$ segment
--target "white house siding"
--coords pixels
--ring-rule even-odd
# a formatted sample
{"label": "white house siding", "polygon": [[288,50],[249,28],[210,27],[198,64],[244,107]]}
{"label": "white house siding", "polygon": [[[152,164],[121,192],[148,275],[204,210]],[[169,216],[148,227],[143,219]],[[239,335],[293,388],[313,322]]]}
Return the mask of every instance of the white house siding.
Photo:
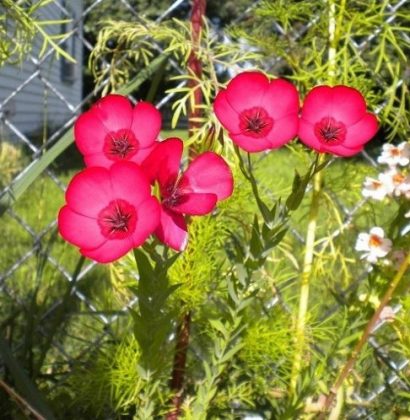
{"label": "white house siding", "polygon": [[[76,58],[76,64],[67,64],[67,61],[53,53],[39,65],[35,62],[38,56],[42,43],[42,38],[38,35],[35,41],[31,56],[35,57],[34,61],[29,57],[22,63],[18,65],[6,65],[0,68],[0,140],[12,140],[17,137],[2,119],[2,115],[14,126],[25,135],[41,132],[44,122],[52,130],[57,129],[72,117],[72,111],[81,102],[82,94],[82,43],[77,34],[82,34],[81,17],[83,6],[83,0],[56,0],[39,11],[39,18],[43,20],[67,19],[60,6],[65,7],[72,15],[72,22],[65,25],[52,25],[45,27],[48,33],[67,33],[76,28],[74,34],[67,40],[65,50]],[[62,65],[66,70],[70,65],[72,70],[70,80],[63,78]],[[22,87],[25,82],[38,70],[39,74]],[[7,100],[16,89],[20,89],[16,95]],[[57,92],[53,91],[44,81],[48,82]],[[66,104],[59,96],[65,97]]]}

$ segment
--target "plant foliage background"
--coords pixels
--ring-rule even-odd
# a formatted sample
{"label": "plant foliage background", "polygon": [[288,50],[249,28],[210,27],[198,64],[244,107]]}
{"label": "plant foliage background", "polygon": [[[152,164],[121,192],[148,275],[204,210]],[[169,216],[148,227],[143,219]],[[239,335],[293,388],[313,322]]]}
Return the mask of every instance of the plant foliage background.
{"label": "plant foliage background", "polygon": [[[0,244],[2,384],[10,384],[32,407],[57,418],[158,418],[169,412],[172,396],[169,385],[172,370],[178,326],[189,315],[190,333],[182,414],[183,418],[240,418],[253,413],[265,418],[315,418],[315,406],[331,387],[394,274],[393,265],[379,266],[369,273],[353,248],[358,233],[376,225],[384,226],[400,249],[410,249],[409,235],[400,238],[396,215],[405,204],[393,201],[377,203],[361,199],[363,178],[378,171],[373,165],[383,143],[409,140],[409,1],[305,1],[228,2],[221,8],[211,1],[197,54],[203,66],[201,78],[186,69],[193,48],[187,2],[179,2],[174,12],[158,20],[169,3],[133,1],[113,12],[109,2],[99,6],[88,0],[85,10],[85,34],[96,43],[89,56],[88,67],[96,97],[114,90],[159,102],[169,119],[169,130],[162,135],[180,135],[194,151],[215,150],[229,159],[236,181],[234,197],[220,205],[216,215],[191,220],[189,248],[176,259],[151,244],[144,251],[107,266],[95,266],[83,260],[57,236],[53,221],[64,195],[44,169],[47,165],[63,184],[69,179],[73,168],[60,154],[73,141],[70,133],[54,144],[43,137],[41,153],[34,156],[34,165],[25,167],[33,155],[1,139],[1,209],[0,228],[4,239]],[[371,110],[378,113],[382,128],[363,156],[347,160],[333,159],[325,170],[302,365],[295,391],[289,392],[295,347],[294,327],[299,295],[299,284],[311,191],[294,173],[307,174],[315,157],[300,144],[293,143],[285,149],[252,156],[251,161],[240,161],[213,114],[211,105],[217,92],[234,73],[246,68],[259,68],[273,76],[290,78],[303,94],[318,83],[344,83],[363,91]],[[334,413],[344,418],[398,418],[410,415],[410,382],[408,378],[410,304],[407,274],[391,305],[398,312],[392,321],[381,326],[370,340],[341,391]],[[18,1],[18,8],[5,0],[0,2],[6,20],[14,21],[15,43],[2,36],[0,63],[19,61],[28,53],[36,28],[36,9],[51,2],[37,2],[33,7]],[[3,414],[16,419],[27,407],[5,391],[0,401]],[[196,90],[202,92],[203,102],[194,132],[185,128]],[[329,19],[331,6],[336,13],[335,39],[329,44]],[[245,177],[251,165],[258,185]],[[57,47],[45,36],[44,45],[61,54]],[[329,61],[329,49],[333,48],[336,56]]]}

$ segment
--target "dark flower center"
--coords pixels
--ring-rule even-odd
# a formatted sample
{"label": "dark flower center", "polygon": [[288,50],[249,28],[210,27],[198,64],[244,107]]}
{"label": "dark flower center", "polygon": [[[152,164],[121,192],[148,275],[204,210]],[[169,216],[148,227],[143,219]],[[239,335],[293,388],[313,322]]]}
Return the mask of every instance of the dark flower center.
{"label": "dark flower center", "polygon": [[138,150],[138,142],[133,133],[129,130],[122,129],[116,132],[111,132],[106,136],[104,144],[103,150],[107,158],[114,161],[121,160],[126,160],[136,154]]}
{"label": "dark flower center", "polygon": [[113,201],[98,214],[98,221],[102,234],[109,239],[123,239],[132,234],[135,229],[137,219],[136,214],[135,207],[126,201],[121,199],[118,199]]}
{"label": "dark flower center", "polygon": [[166,207],[171,208],[180,204],[183,198],[181,194],[180,188],[178,184],[178,180],[172,179],[167,182],[167,183],[161,190],[162,204]]}
{"label": "dark flower center", "polygon": [[346,135],[346,129],[345,125],[341,122],[337,121],[331,117],[325,117],[319,122],[315,124],[314,129],[315,134],[319,141],[327,145],[331,145],[332,146],[341,144],[344,142]]}
{"label": "dark flower center", "polygon": [[240,129],[243,134],[256,138],[265,137],[273,127],[273,120],[268,114],[264,108],[258,107],[254,107],[243,111],[242,112],[239,117],[240,119]]}

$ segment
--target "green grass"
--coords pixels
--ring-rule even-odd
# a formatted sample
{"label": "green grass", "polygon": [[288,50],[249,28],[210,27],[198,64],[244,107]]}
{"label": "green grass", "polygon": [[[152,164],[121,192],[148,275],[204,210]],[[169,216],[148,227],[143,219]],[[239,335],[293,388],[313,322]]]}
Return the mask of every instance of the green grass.
{"label": "green grass", "polygon": [[[334,199],[336,196],[339,203],[347,208],[352,208],[361,198],[361,186],[365,176],[374,171],[365,162],[353,159],[347,160],[340,159],[325,170],[324,179],[325,196],[322,200],[320,211],[319,235],[332,232],[340,226],[343,216]],[[307,170],[309,163],[306,153],[302,153],[299,147],[290,149],[283,149],[271,152],[263,156],[259,154],[253,156],[256,176],[260,183],[262,191],[268,202],[280,197],[285,197],[289,193],[295,169],[302,173]],[[12,210],[37,235],[44,232],[47,226],[55,220],[59,209],[64,203],[64,194],[50,177],[43,175],[33,185],[15,204]],[[0,220],[0,228],[7,240],[0,242],[0,275],[5,273],[36,244],[30,233],[14,218],[6,212]],[[50,255],[62,265],[69,274],[74,270],[78,257],[78,251],[59,237],[53,228],[42,236],[40,249],[50,246]],[[348,229],[349,236],[355,237],[360,229],[367,229],[370,225],[386,222],[391,216],[394,206],[387,212],[384,205],[365,205]],[[30,277],[26,273],[32,273],[38,263],[38,256],[33,255],[7,279],[6,283],[16,290],[22,289],[22,294],[29,289]],[[293,215],[291,223],[303,236],[305,227],[310,198],[309,191],[302,205]],[[168,131],[161,132],[162,139],[173,136],[186,138],[187,130]],[[108,270],[104,268],[98,271],[100,295],[102,285],[106,282]],[[48,282],[60,276],[52,273],[56,270],[49,263],[45,263]],[[75,170],[59,173],[60,180],[67,184]],[[242,204],[252,212],[256,205],[251,201]],[[297,242],[289,236],[290,243],[297,247]],[[89,287],[94,290],[92,283]]]}
{"label": "green grass", "polygon": [[[64,204],[64,194],[49,176],[41,175],[11,209],[18,219],[27,224],[35,235],[43,234],[39,243],[8,211],[0,219],[0,229],[5,240],[0,241],[0,276],[6,273],[37,244],[38,249],[4,280],[4,284],[12,298],[4,293],[0,294],[0,322],[13,333],[14,343],[24,343],[15,355],[29,372],[39,369],[39,373],[57,375],[65,373],[69,368],[63,355],[50,345],[46,335],[53,333],[53,343],[58,343],[70,357],[81,362],[83,352],[92,340],[103,332],[104,326],[98,316],[92,315],[89,307],[76,297],[70,299],[64,313],[53,312],[51,316],[44,318],[47,312],[54,304],[62,299],[69,286],[66,278],[44,256],[47,252],[68,274],[72,274],[79,259],[79,250],[64,241],[56,232],[56,227],[46,230],[47,226],[56,220],[59,208]],[[354,250],[354,242],[359,231],[366,230],[373,225],[387,223],[395,209],[393,205],[387,208],[382,204],[366,204],[341,236],[332,241],[327,249],[326,259],[327,269],[322,271],[320,265],[315,273],[315,281],[312,287],[312,302],[318,302],[332,290],[349,286],[363,266]],[[375,171],[359,159],[339,159],[324,172],[324,193],[319,214],[318,238],[326,237],[339,227],[344,217],[334,199],[350,209],[361,199],[361,186],[365,176]],[[256,177],[259,181],[262,194],[268,204],[280,197],[285,198],[289,193],[295,169],[304,174],[309,165],[309,158],[300,145],[291,148],[272,151],[265,155],[253,155]],[[101,315],[109,316],[117,312],[124,304],[123,298],[113,284],[109,266],[98,265],[78,283],[78,289]],[[279,282],[298,272],[294,264],[301,264],[304,246],[289,232],[279,248],[274,251],[266,266],[266,271]],[[244,222],[248,224],[257,208],[247,183],[238,183],[234,197],[223,205],[237,214],[240,224],[232,224],[235,230]],[[311,194],[307,192],[305,199],[299,209],[292,216],[290,225],[304,235]],[[122,317],[112,327],[114,336],[121,337],[127,325],[127,317]],[[63,165],[55,168],[61,181],[68,183],[75,170],[62,170]],[[186,140],[187,130],[162,131],[161,138],[178,136]],[[283,291],[286,298],[295,297],[295,291]],[[37,334],[39,326],[44,331],[45,335]],[[40,356],[42,351],[46,356],[43,361]],[[47,390],[47,382],[43,382],[43,388]],[[329,306],[335,300],[329,299]],[[293,260],[289,258],[289,253],[293,255]]]}

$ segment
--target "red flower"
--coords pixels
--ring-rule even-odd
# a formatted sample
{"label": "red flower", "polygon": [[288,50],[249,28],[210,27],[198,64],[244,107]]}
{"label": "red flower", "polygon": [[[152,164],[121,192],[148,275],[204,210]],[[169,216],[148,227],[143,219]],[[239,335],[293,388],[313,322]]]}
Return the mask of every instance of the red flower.
{"label": "red flower", "polygon": [[298,119],[299,101],[297,89],[288,81],[281,79],[270,80],[260,72],[244,72],[233,78],[229,83],[226,89],[219,92],[215,100],[214,107],[215,114],[221,123],[229,132],[230,138],[240,147],[249,152],[258,152],[269,149],[281,147],[297,135],[298,127]]}
{"label": "red flower", "polygon": [[171,138],[159,143],[143,164],[144,173],[148,176],[151,182],[157,181],[159,185],[162,206],[159,226],[154,232],[161,241],[176,250],[183,250],[188,242],[187,226],[183,215],[204,215],[210,213],[214,208],[218,200],[222,200],[230,196],[233,190],[233,178],[230,170],[223,158],[212,152],[206,152],[195,158],[184,173],[180,174],[179,170],[183,149],[183,142],[177,138]]}
{"label": "red flower", "polygon": [[108,95],[94,104],[90,110],[79,116],[74,127],[74,135],[77,146],[83,155],[86,166],[93,166],[110,167],[114,162],[126,160],[140,164],[152,151],[161,128],[161,114],[151,103],[141,101],[133,108],[131,103],[126,97],[119,95]]}
{"label": "red flower", "polygon": [[330,153],[339,156],[352,156],[363,150],[364,145],[375,135],[378,129],[378,123],[375,115],[366,112],[366,104],[365,100],[359,91],[353,88],[345,86],[319,86],[312,89],[307,95],[303,105],[298,135],[303,143],[319,152]]}
{"label": "red flower", "polygon": [[98,262],[105,263],[113,261],[126,254],[129,250],[142,244],[158,225],[160,212],[160,207],[156,198],[152,197],[150,184],[140,168],[132,162],[119,162],[113,164],[110,169],[98,167],[87,168],[78,174],[71,180],[66,193],[66,205],[60,210],[58,218],[58,225],[60,233],[67,241],[79,247],[82,254]]}

